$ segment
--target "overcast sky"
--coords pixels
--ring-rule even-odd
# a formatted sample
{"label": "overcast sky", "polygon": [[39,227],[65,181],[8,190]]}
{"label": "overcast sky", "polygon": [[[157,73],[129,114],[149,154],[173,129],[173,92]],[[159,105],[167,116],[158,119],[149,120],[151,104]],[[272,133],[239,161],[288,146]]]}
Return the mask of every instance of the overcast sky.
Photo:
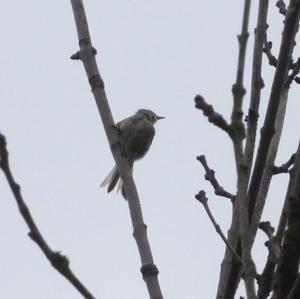
{"label": "overcast sky", "polygon": [[[88,0],[85,4],[93,44],[98,50],[97,59],[115,121],[131,115],[140,108],[148,108],[167,118],[157,124],[155,139],[147,156],[135,166],[135,176],[155,261],[160,271],[159,280],[165,298],[180,299],[215,298],[220,267],[225,248],[200,204],[193,197],[201,189],[206,190],[213,213],[225,232],[229,226],[231,215],[231,203],[225,199],[216,197],[211,187],[204,179],[204,172],[195,157],[205,153],[210,166],[215,169],[220,182],[228,191],[235,192],[236,178],[232,147],[228,136],[207,122],[202,113],[194,108],[194,96],[199,93],[229,120],[232,104],[231,87],[235,79],[238,48],[236,36],[241,28],[243,1],[157,1],[117,0],[104,1]],[[114,164],[94,100],[82,64],[68,59],[79,48],[70,1],[33,1],[6,1],[2,3],[0,14],[1,53],[0,58],[0,131],[6,135],[12,169],[16,180],[21,184],[23,195],[41,231],[51,247],[68,256],[75,273],[98,299],[135,299],[148,298],[146,287],[140,273],[140,261],[132,231],[127,203],[117,193],[108,194],[98,186]],[[24,298],[63,298],[78,299],[82,297],[65,279],[52,268],[39,249],[27,236],[28,229],[20,215],[2,172],[0,178],[0,264],[1,298],[15,299]],[[299,105],[298,86],[293,86],[289,100],[286,125],[278,155],[278,163],[285,162],[297,147],[299,135]],[[287,176],[275,177],[263,219],[276,225],[286,187]],[[269,34],[274,43],[274,53],[278,52],[283,20],[270,0]],[[246,87],[249,91],[254,26],[257,13],[257,1],[253,1],[247,62]],[[253,254],[259,273],[263,267],[267,252],[263,244],[265,237],[260,232]],[[270,84],[275,69],[265,63],[263,76],[266,84]],[[264,88],[262,96],[262,108],[266,105],[270,89]],[[244,295],[244,287],[240,286],[238,295]],[[249,92],[244,100],[249,101]]]}

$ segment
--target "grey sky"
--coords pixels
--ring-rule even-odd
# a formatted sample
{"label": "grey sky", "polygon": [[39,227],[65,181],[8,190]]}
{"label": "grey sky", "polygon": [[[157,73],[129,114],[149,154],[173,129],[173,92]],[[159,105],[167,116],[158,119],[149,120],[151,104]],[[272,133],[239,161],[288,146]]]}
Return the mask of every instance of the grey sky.
{"label": "grey sky", "polygon": [[[235,191],[235,174],[232,147],[226,135],[211,125],[194,106],[193,98],[198,92],[228,119],[232,106],[231,87],[235,78],[237,55],[236,35],[240,32],[243,1],[221,1],[216,5],[208,1],[100,1],[90,0],[85,3],[93,44],[98,50],[97,58],[115,120],[119,120],[133,113],[140,108],[150,108],[167,118],[156,125],[157,133],[149,154],[135,166],[135,176],[155,261],[160,271],[159,279],[165,298],[179,299],[214,298],[219,271],[224,252],[224,245],[216,234],[203,209],[193,196],[201,189],[206,189],[214,215],[226,232],[231,216],[231,204],[224,199],[216,198],[210,186],[204,179],[203,170],[195,159],[196,155],[205,154],[223,186],[230,191]],[[139,271],[140,262],[132,231],[127,204],[118,193],[107,194],[98,185],[114,164],[93,98],[81,63],[69,60],[70,55],[78,50],[75,26],[69,1],[34,1],[5,1],[0,12],[0,34],[2,42],[0,61],[0,129],[7,137],[11,164],[16,180],[21,184],[24,197],[42,233],[53,249],[60,250],[70,258],[73,270],[98,299],[134,299],[149,298]],[[15,299],[20,298],[82,298],[75,289],[50,266],[38,248],[27,236],[28,229],[20,216],[2,173],[0,177],[0,264],[1,298]],[[284,162],[296,148],[299,136],[298,100],[296,96],[299,86],[293,86],[282,143],[278,156],[278,162]],[[286,177],[275,177],[267,207],[266,218],[276,225],[285,189]],[[270,35],[277,51],[282,25],[282,18],[273,6],[269,13]],[[248,91],[257,1],[253,2],[251,18],[246,81]],[[265,237],[260,234],[254,249],[254,257],[260,271],[267,253],[263,244]],[[264,76],[266,85],[272,80],[273,69],[265,63]],[[267,103],[269,92],[263,89],[263,107]],[[245,292],[242,286],[239,295]]]}

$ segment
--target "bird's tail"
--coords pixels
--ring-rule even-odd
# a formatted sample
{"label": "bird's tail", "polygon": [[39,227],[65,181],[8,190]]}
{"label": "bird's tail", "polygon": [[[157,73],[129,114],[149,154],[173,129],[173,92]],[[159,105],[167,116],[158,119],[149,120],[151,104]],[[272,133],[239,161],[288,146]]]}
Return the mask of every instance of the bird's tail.
{"label": "bird's tail", "polygon": [[124,188],[116,165],[112,169],[107,176],[103,181],[100,186],[101,187],[108,185],[107,190],[108,193],[112,191],[114,189],[118,182],[119,180],[119,186],[118,184],[117,192],[121,190],[121,192],[124,198],[126,199],[126,196]]}

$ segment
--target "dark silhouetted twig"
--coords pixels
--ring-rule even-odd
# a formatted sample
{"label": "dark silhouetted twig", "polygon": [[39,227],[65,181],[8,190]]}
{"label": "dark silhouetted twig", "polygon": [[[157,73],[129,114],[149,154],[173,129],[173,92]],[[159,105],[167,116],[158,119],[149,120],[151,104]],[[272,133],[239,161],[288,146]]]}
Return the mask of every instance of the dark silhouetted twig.
{"label": "dark silhouetted twig", "polygon": [[0,166],[6,178],[17,203],[20,212],[28,227],[30,231],[28,234],[31,239],[38,245],[53,267],[62,275],[82,294],[84,298],[91,299],[95,299],[95,298],[86,287],[82,284],[78,278],[74,275],[69,266],[69,259],[58,251],[53,251],[47,243],[41,234],[22,196],[20,186],[15,181],[11,172],[9,162],[5,136],[0,133]]}
{"label": "dark silhouetted twig", "polygon": [[224,242],[226,246],[230,249],[232,253],[239,263],[242,263],[241,257],[237,254],[233,248],[228,242],[220,227],[220,226],[216,221],[210,210],[209,206],[208,205],[208,199],[207,199],[205,191],[201,190],[198,194],[195,195],[195,197],[204,207],[207,214],[216,230],[216,231]]}
{"label": "dark silhouetted twig", "polygon": [[216,195],[231,199],[232,202],[234,202],[236,196],[226,191],[218,182],[215,175],[215,171],[208,166],[206,158],[204,155],[201,155],[197,157],[197,159],[202,165],[205,170],[205,179],[210,182],[214,189]]}
{"label": "dark silhouetted twig", "polygon": [[208,118],[209,122],[213,123],[216,126],[220,128],[230,135],[231,135],[231,128],[230,126],[221,114],[217,113],[214,109],[212,105],[207,104],[205,100],[201,95],[197,95],[195,98],[195,107],[200,110],[202,110],[203,114]]}
{"label": "dark silhouetted twig", "polygon": [[277,261],[279,257],[280,249],[280,245],[274,235],[275,230],[274,227],[272,227],[270,222],[268,221],[264,221],[266,222],[260,222],[258,226],[267,236],[269,240],[265,244],[269,251],[271,258],[275,261]]}
{"label": "dark silhouetted twig", "polygon": [[298,79],[296,79],[296,77],[299,73],[300,69],[300,58],[298,58],[296,62],[293,66],[292,71],[288,78],[287,83],[289,85],[295,80],[297,84]]}
{"label": "dark silhouetted twig", "polygon": [[295,154],[293,154],[287,162],[278,167],[274,165],[273,172],[274,175],[283,173],[287,173],[288,172],[290,168],[293,164],[295,160]]}
{"label": "dark silhouetted twig", "polygon": [[300,259],[300,233],[299,235],[300,227],[300,144],[299,142],[292,174],[294,176],[287,201],[287,216],[288,222],[287,229],[284,233],[284,239],[277,267],[274,278],[274,287],[272,299],[276,299],[287,298],[292,289],[297,278]]}
{"label": "dark silhouetted twig", "polygon": [[257,275],[257,282],[259,287],[258,290],[258,299],[267,299],[270,293],[273,276],[274,270],[279,258],[280,250],[280,244],[274,234],[275,229],[271,225],[269,221],[264,222],[260,222],[258,227],[266,234],[269,240],[265,244],[269,252],[266,264],[263,271],[261,275]]}
{"label": "dark silhouetted twig", "polygon": [[271,51],[272,47],[272,43],[271,41],[267,41],[267,36],[265,36],[264,43],[263,51],[266,55],[268,59],[270,65],[276,67],[277,65],[277,58],[273,55]]}

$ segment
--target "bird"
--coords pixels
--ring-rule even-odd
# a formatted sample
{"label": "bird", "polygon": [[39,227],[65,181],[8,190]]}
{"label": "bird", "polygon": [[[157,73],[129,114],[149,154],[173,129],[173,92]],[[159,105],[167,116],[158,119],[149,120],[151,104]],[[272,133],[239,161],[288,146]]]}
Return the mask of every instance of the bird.
{"label": "bird", "polygon": [[[118,141],[120,145],[121,149],[121,154],[128,159],[131,170],[133,170],[133,166],[134,162],[144,157],[148,151],[152,143],[155,134],[155,130],[154,125],[157,121],[165,118],[166,117],[156,115],[152,110],[146,109],[140,109],[133,115],[121,121],[116,124],[116,128],[118,131],[119,139]],[[126,195],[116,164],[103,181],[100,186],[101,187],[108,185],[107,190],[108,193],[112,191],[115,187],[119,180],[119,185],[117,191],[121,190],[122,195],[126,200]]]}

